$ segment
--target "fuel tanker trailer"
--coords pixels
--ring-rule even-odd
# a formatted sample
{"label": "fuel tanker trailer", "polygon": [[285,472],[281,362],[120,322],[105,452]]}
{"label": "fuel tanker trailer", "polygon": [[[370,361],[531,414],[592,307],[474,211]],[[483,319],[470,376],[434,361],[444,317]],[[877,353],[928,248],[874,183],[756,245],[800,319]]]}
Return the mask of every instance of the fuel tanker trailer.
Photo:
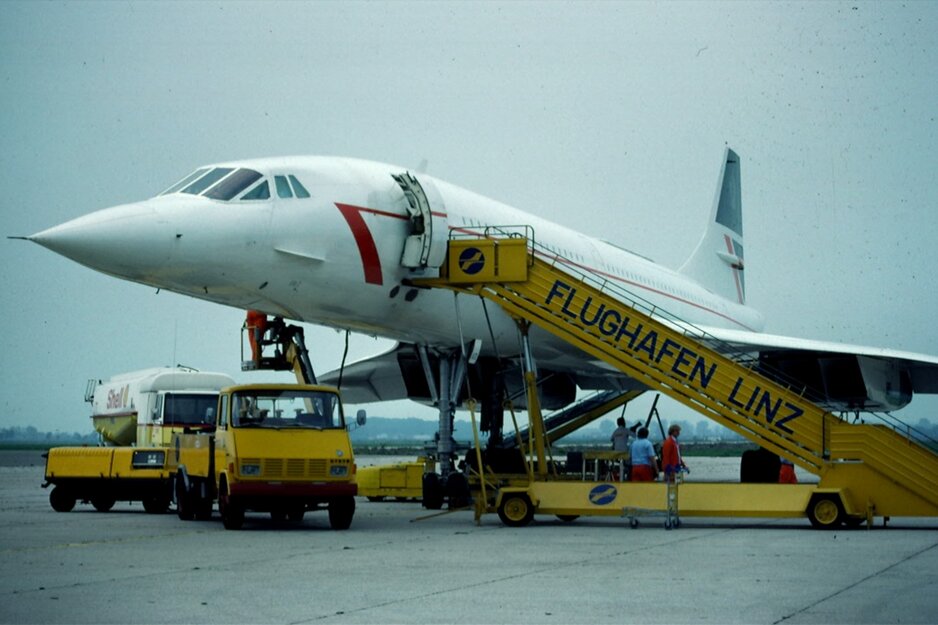
{"label": "fuel tanker trailer", "polygon": [[60,512],[72,510],[77,502],[89,502],[99,511],[107,511],[118,501],[142,501],[147,512],[163,512],[168,508],[172,495],[172,475],[167,468],[167,447],[176,433],[210,431],[214,428],[219,389],[235,384],[233,378],[220,373],[202,372],[186,367],[154,368],[117,375],[106,381],[91,379],[86,387],[85,400],[92,405],[92,421],[102,444],[97,447],[63,447],[50,449],[47,455],[44,487],[53,486],[50,496],[51,507]]}

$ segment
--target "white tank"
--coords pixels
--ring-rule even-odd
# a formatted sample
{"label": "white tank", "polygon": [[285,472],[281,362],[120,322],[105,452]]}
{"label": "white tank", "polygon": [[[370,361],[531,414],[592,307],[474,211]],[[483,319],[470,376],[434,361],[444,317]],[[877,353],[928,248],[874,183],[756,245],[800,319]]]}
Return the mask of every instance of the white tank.
{"label": "white tank", "polygon": [[106,445],[162,446],[169,444],[173,433],[185,430],[209,429],[214,423],[218,391],[235,383],[231,377],[220,373],[204,372],[182,367],[172,368],[166,367],[149,369],[116,375],[107,381],[89,380],[85,399],[92,404],[92,419],[96,430]]}

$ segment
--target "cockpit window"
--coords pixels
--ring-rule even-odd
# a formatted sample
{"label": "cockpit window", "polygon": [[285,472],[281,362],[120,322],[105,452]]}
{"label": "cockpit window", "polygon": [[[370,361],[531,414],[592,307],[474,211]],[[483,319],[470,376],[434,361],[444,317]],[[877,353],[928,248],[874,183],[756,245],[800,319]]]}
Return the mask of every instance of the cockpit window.
{"label": "cockpit window", "polygon": [[217,167],[188,186],[182,189],[182,192],[195,195],[199,194],[232,171],[232,168]]}
{"label": "cockpit window", "polygon": [[159,194],[161,195],[165,195],[177,192],[209,171],[209,168],[201,168],[190,174],[172,186]]}
{"label": "cockpit window", "polygon": [[294,196],[291,190],[288,182],[285,176],[279,175],[275,176],[275,180],[278,197],[283,198],[290,198]]}
{"label": "cockpit window", "polygon": [[294,175],[290,174],[289,178],[292,184],[295,195],[299,198],[309,198],[310,194],[297,179]]}
{"label": "cockpit window", "polygon": [[265,200],[270,198],[269,183],[265,180],[240,198],[240,200]]}
{"label": "cockpit window", "polygon": [[217,184],[204,194],[207,197],[214,199],[227,201],[239,194],[256,181],[262,176],[259,172],[249,169],[241,168]]}

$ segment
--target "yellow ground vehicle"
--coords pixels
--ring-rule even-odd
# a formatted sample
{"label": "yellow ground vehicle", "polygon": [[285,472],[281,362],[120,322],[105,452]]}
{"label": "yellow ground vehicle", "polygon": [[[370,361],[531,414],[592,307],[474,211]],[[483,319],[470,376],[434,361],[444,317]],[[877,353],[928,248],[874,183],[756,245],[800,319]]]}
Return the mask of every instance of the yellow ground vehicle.
{"label": "yellow ground vehicle", "polygon": [[57,512],[71,511],[77,502],[90,502],[98,511],[108,511],[118,501],[142,501],[146,512],[161,513],[167,511],[171,498],[172,475],[166,468],[166,448],[174,432],[203,429],[214,423],[219,388],[235,383],[229,376],[178,366],[142,370],[116,375],[106,382],[94,379],[89,380],[84,399],[93,406],[91,418],[104,446],[97,447],[67,447],[51,449],[47,455],[44,487],[54,485],[49,502]]}
{"label": "yellow ground vehicle", "polygon": [[142,501],[146,511],[150,513],[161,513],[167,511],[171,496],[171,474],[166,468],[166,449],[160,448],[107,447],[64,447],[50,449],[46,457],[45,482],[42,487],[54,486],[50,494],[50,504],[57,512],[67,512],[73,509],[77,501],[89,502],[99,511],[109,511],[117,501]]}
{"label": "yellow ground vehicle", "polygon": [[221,518],[226,529],[239,529],[244,522],[246,510],[267,512],[275,519],[301,520],[307,511],[327,508],[331,528],[348,529],[354,516],[356,492],[354,458],[338,392],[333,387],[289,384],[254,384],[229,387],[220,392],[215,433],[177,434],[170,449],[170,463],[174,476],[174,493],[179,517],[184,520],[210,517],[213,501],[217,499]]}

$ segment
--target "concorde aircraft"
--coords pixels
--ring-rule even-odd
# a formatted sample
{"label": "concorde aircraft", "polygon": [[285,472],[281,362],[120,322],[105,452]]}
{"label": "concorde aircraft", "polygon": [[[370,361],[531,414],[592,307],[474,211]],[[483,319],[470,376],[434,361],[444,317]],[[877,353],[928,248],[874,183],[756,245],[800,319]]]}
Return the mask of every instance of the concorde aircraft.
{"label": "concorde aircraft", "polygon": [[[915,393],[938,393],[938,357],[762,333],[764,316],[746,304],[744,249],[739,157],[726,148],[709,221],[697,247],[678,270],[667,269],[635,253],[426,175],[381,163],[334,157],[284,157],[228,162],[200,167],[156,197],[95,212],[27,237],[42,246],[105,274],[241,309],[254,309],[291,319],[389,338],[398,342],[392,350],[345,366],[341,383],[346,400],[353,403],[409,398],[441,405],[440,394],[447,385],[461,346],[475,340],[480,356],[470,374],[495,405],[505,389],[516,387],[518,346],[516,323],[494,306],[486,306],[477,298],[455,298],[451,291],[415,288],[412,279],[435,276],[444,260],[447,238],[521,226],[537,241],[536,253],[546,258],[563,257],[572,266],[611,281],[706,332],[725,349],[750,355],[808,385],[819,404],[832,411],[891,411],[906,405]],[[641,385],[545,332],[531,331],[544,407],[557,408],[573,402],[578,388],[624,390]],[[334,372],[320,379],[334,382],[339,378]]]}

